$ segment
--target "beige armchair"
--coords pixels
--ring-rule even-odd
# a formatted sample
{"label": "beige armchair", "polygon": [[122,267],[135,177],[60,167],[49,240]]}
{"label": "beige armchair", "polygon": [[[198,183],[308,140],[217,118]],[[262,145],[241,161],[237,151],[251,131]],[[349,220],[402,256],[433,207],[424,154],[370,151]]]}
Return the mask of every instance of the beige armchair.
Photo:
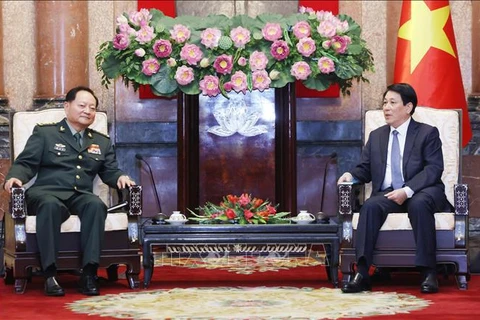
{"label": "beige armchair", "polygon": [[[100,267],[108,268],[108,280],[117,280],[117,265],[126,265],[126,276],[130,287],[135,288],[139,287],[140,259],[138,224],[139,217],[142,213],[141,193],[142,189],[140,185],[129,188],[125,195],[120,194],[119,199],[123,205],[117,210],[109,210],[106,221],[104,247],[101,254]],[[5,284],[15,284],[15,292],[22,294],[25,290],[27,281],[32,275],[32,269],[41,268],[36,240],[36,221],[35,216],[29,216],[26,211],[25,198],[25,191],[33,182],[35,178],[21,188],[13,188],[10,203],[10,214],[5,215],[5,246],[4,250],[5,266]],[[10,127],[11,147],[11,156],[14,160],[24,148],[27,140],[37,123],[57,122],[63,119],[65,115],[63,108],[35,111],[17,112],[13,114]],[[80,270],[81,266],[80,239],[80,221],[77,215],[71,215],[69,219],[62,224],[61,231],[60,251],[57,261],[59,270]],[[112,209],[116,207],[111,205],[114,196],[106,185],[97,177],[94,183],[94,192]],[[89,127],[103,133],[108,134],[106,113],[98,112],[95,122]]]}
{"label": "beige armchair", "polygon": [[[437,264],[452,265],[459,289],[467,289],[467,282],[470,276],[469,272],[468,249],[468,186],[461,183],[462,174],[461,167],[461,110],[444,110],[422,107],[416,107],[413,117],[418,121],[430,124],[439,129],[444,159],[444,171],[442,177],[447,198],[455,212],[440,212],[435,214],[437,245]],[[407,213],[390,213],[381,229],[374,252],[373,264],[378,267],[414,267],[415,249],[415,241]],[[349,282],[354,274],[355,254],[355,235],[359,212],[353,212],[353,205],[357,203],[353,196],[354,191],[357,186],[343,184],[338,186],[339,200],[339,210],[343,233],[340,254],[341,271],[344,283]],[[364,121],[365,125],[364,136],[366,141],[371,131],[385,124],[383,110],[371,110],[366,112]],[[371,185],[367,184],[364,189],[357,193],[364,194],[364,199],[368,198],[371,192]]]}

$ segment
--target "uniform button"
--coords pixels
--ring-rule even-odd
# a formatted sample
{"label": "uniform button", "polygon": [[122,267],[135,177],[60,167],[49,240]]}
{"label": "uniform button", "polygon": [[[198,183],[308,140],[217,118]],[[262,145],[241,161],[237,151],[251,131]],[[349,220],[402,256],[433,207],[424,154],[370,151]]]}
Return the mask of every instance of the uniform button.
{"label": "uniform button", "polygon": [[81,169],[81,166],[79,165],[75,166],[78,168],[76,169]]}
{"label": "uniform button", "polygon": [[77,186],[74,186],[74,189],[77,190]]}
{"label": "uniform button", "polygon": [[80,176],[78,175],[76,175],[76,179],[80,179]]}
{"label": "uniform button", "polygon": [[83,159],[83,157],[84,156],[80,155],[79,154],[78,159]]}
{"label": "uniform button", "polygon": [[61,154],[62,153],[58,152],[57,155],[60,156]]}

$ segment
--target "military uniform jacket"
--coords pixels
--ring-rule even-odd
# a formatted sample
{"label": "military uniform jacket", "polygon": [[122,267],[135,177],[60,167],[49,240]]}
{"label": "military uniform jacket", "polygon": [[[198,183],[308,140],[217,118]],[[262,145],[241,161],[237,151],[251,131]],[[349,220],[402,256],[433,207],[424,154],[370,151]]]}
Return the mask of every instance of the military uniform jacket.
{"label": "military uniform jacket", "polygon": [[108,136],[88,128],[84,131],[82,148],[79,147],[68,126],[65,119],[55,124],[37,125],[28,140],[24,149],[14,162],[5,180],[13,177],[18,178],[25,184],[37,174],[37,178],[33,185],[28,189],[27,194],[51,194],[63,200],[67,199],[77,192],[84,193],[93,193],[93,181],[97,173],[104,183],[115,188],[118,178],[124,174],[118,167],[113,147]]}

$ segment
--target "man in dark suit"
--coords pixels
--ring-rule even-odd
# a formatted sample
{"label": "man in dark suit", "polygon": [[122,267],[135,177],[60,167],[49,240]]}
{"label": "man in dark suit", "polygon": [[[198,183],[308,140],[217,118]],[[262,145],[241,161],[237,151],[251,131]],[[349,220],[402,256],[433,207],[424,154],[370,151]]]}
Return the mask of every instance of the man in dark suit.
{"label": "man in dark suit", "polygon": [[362,154],[360,163],[351,171],[343,174],[337,183],[349,182],[372,183],[372,196],[366,200],[361,209],[356,234],[356,248],[357,272],[353,280],[345,284],[342,289],[345,294],[371,290],[371,284],[368,271],[372,263],[373,253],[379,231],[388,214],[394,212],[408,212],[416,243],[416,254],[415,263],[423,273],[424,279],[421,285],[421,293],[438,293],[438,285],[436,273],[436,242],[434,213],[449,208],[444,191],[444,186],[441,177],[444,168],[441,142],[438,129],[423,123],[417,122],[411,118],[417,104],[416,92],[409,84],[399,83],[388,86],[384,94],[383,105],[384,116],[387,124],[371,132]]}
{"label": "man in dark suit", "polygon": [[93,194],[93,181],[97,173],[104,183],[112,187],[124,188],[135,184],[126,174],[119,169],[112,144],[108,136],[88,128],[94,122],[98,104],[98,100],[91,89],[84,87],[75,87],[67,93],[64,105],[66,118],[57,123],[36,125],[24,149],[15,160],[5,180],[4,189],[9,192],[13,186],[21,186],[37,175],[36,181],[26,192],[26,200],[28,212],[36,215],[36,234],[45,281],[45,294],[49,296],[64,296],[64,291],[56,279],[56,258],[58,253],[60,226],[72,214],[78,215],[81,221],[81,247],[83,251],[83,265],[80,291],[86,295],[98,295],[99,291],[96,282],[96,276],[104,232],[107,209],[105,204],[97,195]]}

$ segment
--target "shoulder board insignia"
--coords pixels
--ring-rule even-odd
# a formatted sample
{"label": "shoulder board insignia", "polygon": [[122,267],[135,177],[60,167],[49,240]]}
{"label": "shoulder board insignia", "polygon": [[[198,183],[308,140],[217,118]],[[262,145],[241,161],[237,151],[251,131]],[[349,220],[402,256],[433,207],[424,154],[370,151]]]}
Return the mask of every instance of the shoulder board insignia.
{"label": "shoulder board insignia", "polygon": [[39,126],[50,126],[58,124],[55,122],[49,122],[51,123],[38,123]]}

